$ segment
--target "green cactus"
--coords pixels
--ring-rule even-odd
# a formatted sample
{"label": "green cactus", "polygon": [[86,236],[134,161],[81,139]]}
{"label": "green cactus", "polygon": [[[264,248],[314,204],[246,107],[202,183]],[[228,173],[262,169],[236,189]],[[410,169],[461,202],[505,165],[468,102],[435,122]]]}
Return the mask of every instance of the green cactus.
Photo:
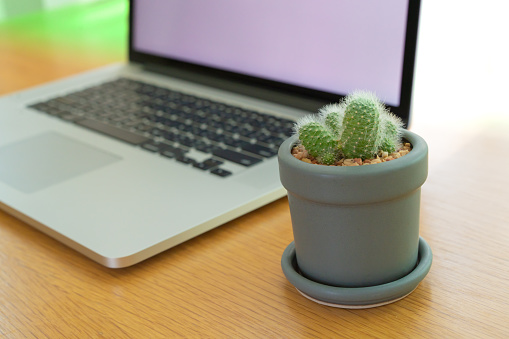
{"label": "green cactus", "polygon": [[320,109],[318,115],[306,116],[298,121],[295,128],[301,142],[311,156],[315,157],[319,163],[331,165],[338,161],[340,157],[368,159],[383,151],[394,152],[400,144],[401,132],[403,124],[399,118],[390,113],[375,95],[368,92],[358,91],[349,95],[340,103],[327,105]]}
{"label": "green cactus", "polygon": [[325,124],[334,136],[339,139],[341,132],[341,128],[344,115],[344,109],[343,105],[339,104],[329,104],[320,109],[319,113]]}
{"label": "green cactus", "polygon": [[338,152],[331,150],[320,155],[317,159],[319,163],[326,165],[334,165],[338,159]]}
{"label": "green cactus", "polygon": [[381,150],[390,153],[394,152],[400,147],[401,139],[401,132],[403,124],[401,120],[397,117],[390,113],[387,113],[382,116],[383,118],[383,137],[382,139]]}
{"label": "green cactus", "polygon": [[[328,128],[321,123],[307,116],[307,119],[304,119],[297,128],[298,130],[300,140],[310,155],[317,158],[329,154],[335,154],[338,147],[337,141],[328,129]],[[330,156],[326,157],[330,159]]]}
{"label": "green cactus", "polygon": [[340,140],[342,151],[346,158],[360,158],[364,159],[369,158],[378,152],[382,137],[380,134],[381,129],[380,116],[384,109],[383,105],[379,101],[373,94],[366,92],[356,92],[348,96],[345,102],[346,107],[343,123],[343,131]]}

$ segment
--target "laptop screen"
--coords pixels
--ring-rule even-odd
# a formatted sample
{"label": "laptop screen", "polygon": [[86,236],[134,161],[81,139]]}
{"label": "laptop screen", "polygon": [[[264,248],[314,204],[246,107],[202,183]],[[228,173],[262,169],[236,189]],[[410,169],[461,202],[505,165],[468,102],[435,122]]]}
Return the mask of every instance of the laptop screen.
{"label": "laptop screen", "polygon": [[132,15],[131,49],[139,53],[224,71],[342,96],[358,89],[373,91],[390,106],[402,106],[404,76],[405,48],[413,47],[412,66],[416,46],[405,46],[408,40],[409,0],[217,0],[213,1],[193,0],[136,0]]}

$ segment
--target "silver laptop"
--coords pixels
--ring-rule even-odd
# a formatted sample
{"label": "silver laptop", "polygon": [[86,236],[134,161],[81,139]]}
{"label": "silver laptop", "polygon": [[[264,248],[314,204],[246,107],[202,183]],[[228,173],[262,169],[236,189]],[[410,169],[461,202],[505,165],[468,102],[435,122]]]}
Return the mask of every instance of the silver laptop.
{"label": "silver laptop", "polygon": [[375,91],[407,124],[409,117],[420,1],[410,0],[388,1],[299,0],[217,1],[185,0],[130,0],[129,63],[112,65],[0,98],[0,207],[4,210],[105,266],[117,268],[135,264],[285,195],[279,180],[276,154],[279,144],[290,134],[294,120],[340,98],[356,88]]}

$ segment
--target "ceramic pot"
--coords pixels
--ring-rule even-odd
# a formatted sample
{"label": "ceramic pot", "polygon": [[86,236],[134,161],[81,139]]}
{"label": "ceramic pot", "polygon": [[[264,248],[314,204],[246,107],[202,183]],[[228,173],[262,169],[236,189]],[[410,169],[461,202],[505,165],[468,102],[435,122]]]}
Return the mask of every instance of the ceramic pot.
{"label": "ceramic pot", "polygon": [[301,274],[311,280],[322,284],[339,287],[361,287],[374,286],[398,280],[411,272],[416,266],[418,258],[419,240],[420,188],[427,178],[428,166],[428,150],[426,142],[419,136],[409,131],[404,131],[403,139],[412,144],[413,150],[403,157],[385,163],[356,167],[324,166],[306,163],[297,159],[291,155],[291,149],[298,141],[297,136],[290,137],[280,147],[278,155],[281,182],[288,192],[297,264]]}

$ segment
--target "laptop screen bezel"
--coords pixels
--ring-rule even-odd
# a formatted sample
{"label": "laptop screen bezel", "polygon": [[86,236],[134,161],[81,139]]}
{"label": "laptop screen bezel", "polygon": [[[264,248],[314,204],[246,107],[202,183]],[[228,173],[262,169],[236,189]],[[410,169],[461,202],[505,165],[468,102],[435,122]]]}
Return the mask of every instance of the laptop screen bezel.
{"label": "laptop screen bezel", "polygon": [[[245,95],[252,96],[309,111],[315,112],[324,105],[341,100],[344,96],[336,93],[332,93],[242,74],[191,63],[141,52],[134,50],[134,35],[132,29],[136,4],[136,0],[129,0],[129,30],[128,53],[129,61],[149,67],[152,71],[163,72],[176,77],[240,93]],[[400,93],[400,106],[387,105],[388,109],[403,120],[405,127],[409,125],[414,76],[415,62],[419,21],[420,6],[421,0],[409,0],[407,18],[403,66]],[[300,100],[293,100],[297,95]]]}

